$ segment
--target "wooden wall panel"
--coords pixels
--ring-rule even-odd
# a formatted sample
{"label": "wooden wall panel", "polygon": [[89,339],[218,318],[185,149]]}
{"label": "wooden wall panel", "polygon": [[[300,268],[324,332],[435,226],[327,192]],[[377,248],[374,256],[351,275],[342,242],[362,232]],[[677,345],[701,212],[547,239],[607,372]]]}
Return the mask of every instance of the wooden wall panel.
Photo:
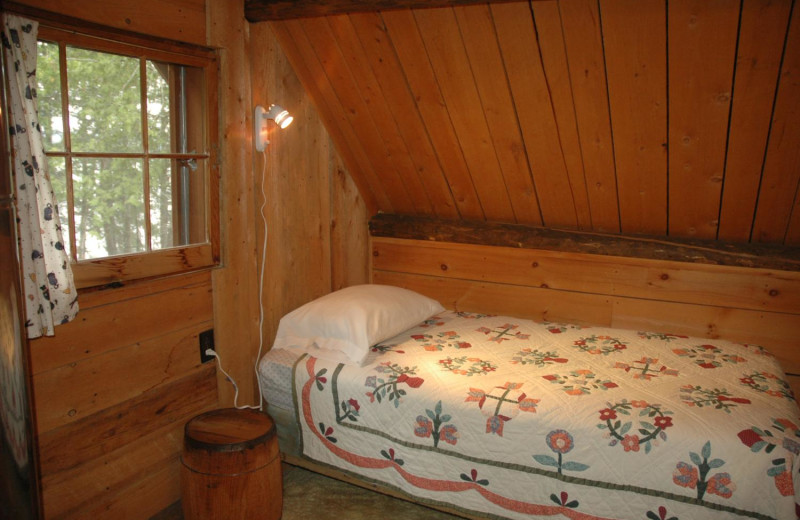
{"label": "wooden wall panel", "polygon": [[510,90],[505,75],[502,59],[489,6],[455,7],[455,12],[465,48],[469,57],[480,99],[503,176],[516,222],[538,225],[542,223],[538,202],[532,180],[527,156],[523,153],[524,147],[519,127],[515,124],[516,116]]}
{"label": "wooden wall panel", "polygon": [[[380,131],[370,111],[370,105],[360,91],[356,81],[356,76],[350,72],[336,39],[326,19],[322,18],[312,18],[301,23],[297,30],[302,30],[303,35],[295,34],[295,40],[307,38],[308,44],[316,50],[325,50],[317,53],[321,68],[332,88],[337,103],[341,105],[349,126],[353,128],[357,140],[365,150],[375,171],[380,172],[383,188],[392,194],[392,201],[396,212],[407,214],[425,213],[425,209],[431,210],[426,197],[414,197],[413,186],[407,186],[404,180],[403,171],[396,162],[408,158],[405,152],[399,157],[390,153],[382,137],[385,132]],[[408,176],[409,181],[417,176]]]}
{"label": "wooden wall panel", "polygon": [[[728,131],[734,60],[739,16],[739,10],[730,6],[729,0],[670,0],[668,9],[669,45],[669,178],[669,235],[679,237],[716,238],[719,221],[719,202],[721,196]],[[709,67],[708,63],[716,63],[716,67]]]}
{"label": "wooden wall panel", "polygon": [[558,132],[558,124],[556,120],[540,52],[532,14],[527,3],[493,4],[491,8],[495,22],[508,78],[517,111],[517,116],[524,140],[541,209],[543,224],[548,226],[577,228],[578,220],[575,199],[571,189],[569,177]]}
{"label": "wooden wall panel", "polygon": [[791,7],[791,3],[766,0],[745,0],[742,5],[742,16],[737,56],[728,148],[726,160],[723,197],[720,213],[719,239],[746,243],[750,238],[766,150],[775,92]]}
{"label": "wooden wall panel", "polygon": [[[795,1],[785,48],[775,104],[765,165],[759,192],[759,204],[756,212],[752,240],[759,242],[784,242],[800,186],[800,94],[800,9]],[[792,245],[797,245],[797,231]]]}
{"label": "wooden wall panel", "polygon": [[[312,96],[355,180],[377,212],[519,223],[595,231],[745,242],[793,243],[800,231],[790,231],[798,182],[793,150],[800,149],[800,137],[795,127],[797,29],[786,28],[795,4],[792,0],[542,0],[504,2],[476,5],[363,12],[274,23],[300,77]],[[292,23],[304,31],[289,32]]]}
{"label": "wooden wall panel", "polygon": [[[263,269],[261,301],[263,313],[259,340],[246,349],[251,368],[260,353],[271,347],[281,316],[309,301],[341,287],[367,282],[369,278],[367,220],[369,213],[365,200],[349,174],[349,163],[338,153],[309,96],[303,88],[292,64],[291,54],[283,52],[284,45],[277,43],[290,35],[284,31],[286,24],[260,24],[251,27],[250,54],[262,57],[251,64],[254,104],[277,103],[290,111],[295,118],[293,124],[282,131],[272,126],[270,147],[262,154],[256,153],[253,183],[257,192],[257,204],[266,220],[266,233],[260,215],[256,220],[254,235],[257,245],[259,268],[262,254],[266,253]],[[335,24],[319,19],[323,26],[297,24],[291,31],[302,30],[304,39],[312,27],[331,36]]]}
{"label": "wooden wall panel", "polygon": [[354,27],[365,29],[362,44],[380,65],[375,69],[380,78],[384,74],[393,90],[386,90],[388,103],[399,107],[403,112],[396,117],[401,128],[407,125],[420,143],[419,150],[424,151],[429,171],[434,161],[436,169],[428,175],[434,175],[437,170],[447,183],[440,190],[450,194],[460,217],[471,219],[483,219],[485,215],[473,179],[447,111],[445,102],[412,12],[404,11],[391,11],[383,14],[382,18],[372,15],[353,16]]}
{"label": "wooden wall panel", "polygon": [[483,211],[487,219],[495,221],[515,221],[507,187],[503,180],[502,174],[468,58],[454,13],[449,9],[421,10],[414,14],[429,59],[469,170],[481,173],[472,177],[482,202]]}
{"label": "wooden wall panel", "polygon": [[534,14],[534,21],[539,43],[542,61],[556,121],[558,136],[574,202],[577,220],[578,229],[593,229],[589,204],[583,160],[579,139],[573,94],[559,6],[558,2],[533,2],[531,6]]}
{"label": "wooden wall panel", "polygon": [[[409,149],[391,111],[383,99],[383,93],[369,65],[368,58],[347,16],[337,16],[328,19],[333,36],[345,57],[352,63],[351,70],[361,95],[365,101],[380,134],[384,138],[387,152],[395,170],[411,199],[410,203],[415,212],[425,214],[440,214],[444,216],[453,216],[452,207],[449,200],[428,196],[429,194],[438,195],[442,190],[427,190],[426,179],[419,173],[425,171],[422,164],[419,169],[414,163]],[[443,184],[442,176],[437,176],[430,181]]]}
{"label": "wooden wall panel", "polygon": [[666,5],[664,0],[601,0],[602,26],[605,48],[611,122],[613,131],[621,228],[622,233],[667,234],[667,120]]}
{"label": "wooden wall panel", "polygon": [[[779,358],[787,372],[800,375],[800,354],[795,346],[800,329],[800,273],[650,260],[638,260],[592,255],[374,237],[373,242],[373,278],[374,282],[404,286],[438,299],[448,308],[508,314],[543,321],[560,321],[685,334],[709,338],[722,338],[765,346]],[[764,284],[773,286],[765,291]]]}
{"label": "wooden wall panel", "polygon": [[617,187],[609,109],[609,105],[599,5],[595,0],[573,0],[559,3],[561,15],[573,96],[591,216],[592,229],[605,232],[620,232],[620,225],[617,192]]}
{"label": "wooden wall panel", "polygon": [[206,45],[206,0],[145,0],[134,2],[127,0],[104,0],[100,6],[97,0],[17,0],[28,5],[112,27],[160,37],[202,45]]}
{"label": "wooden wall panel", "polygon": [[[218,406],[215,365],[200,363],[198,333],[213,328],[211,276],[207,271],[81,294],[80,317],[60,327],[55,336],[30,342],[35,362],[32,366],[42,479],[42,494],[46,518],[120,518],[118,511],[127,511],[133,517],[150,516],[179,499],[179,482],[170,480],[178,473],[182,425],[195,414]],[[135,508],[144,493],[150,495],[145,510]]]}

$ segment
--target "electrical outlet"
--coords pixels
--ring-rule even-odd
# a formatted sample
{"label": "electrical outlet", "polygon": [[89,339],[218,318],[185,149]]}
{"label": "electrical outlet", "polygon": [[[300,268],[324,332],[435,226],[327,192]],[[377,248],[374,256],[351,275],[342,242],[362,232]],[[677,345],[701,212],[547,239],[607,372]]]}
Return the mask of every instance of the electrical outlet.
{"label": "electrical outlet", "polygon": [[213,328],[208,330],[204,331],[199,334],[199,342],[200,356],[201,364],[210,361],[212,361],[214,356],[206,354],[206,350],[210,349],[215,351],[215,346],[214,341]]}

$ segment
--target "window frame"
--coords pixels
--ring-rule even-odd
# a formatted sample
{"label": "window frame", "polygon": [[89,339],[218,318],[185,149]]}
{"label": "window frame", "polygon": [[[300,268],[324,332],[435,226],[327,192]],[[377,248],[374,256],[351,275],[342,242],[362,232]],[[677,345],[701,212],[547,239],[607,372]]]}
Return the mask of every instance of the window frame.
{"label": "window frame", "polygon": [[[205,153],[187,154],[185,158],[202,158],[207,164],[207,177],[205,207],[206,242],[182,245],[156,250],[77,261],[73,258],[71,262],[75,283],[79,289],[126,282],[134,280],[175,274],[218,266],[220,261],[219,236],[218,83],[218,57],[214,50],[190,44],[108,29],[73,27],[41,20],[37,40],[80,47],[105,52],[199,68],[203,70],[205,81],[203,92],[205,117]],[[48,151],[47,155],[68,157],[68,153]],[[170,153],[171,157],[183,155],[179,153]],[[75,224],[71,215],[70,228]],[[80,153],[72,153],[73,157],[79,157]]]}

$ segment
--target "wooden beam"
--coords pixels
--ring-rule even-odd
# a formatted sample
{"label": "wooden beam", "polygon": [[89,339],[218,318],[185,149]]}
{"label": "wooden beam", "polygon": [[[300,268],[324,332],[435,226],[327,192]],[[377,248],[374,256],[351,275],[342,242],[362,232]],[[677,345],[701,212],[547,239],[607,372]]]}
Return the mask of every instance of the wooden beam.
{"label": "wooden beam", "polygon": [[417,8],[428,8],[506,2],[515,0],[348,0],[245,0],[245,17],[250,22],[257,22],[343,14]]}
{"label": "wooden beam", "polygon": [[401,215],[377,214],[370,220],[370,231],[372,236],[521,248],[674,261],[771,269],[790,271],[800,271],[800,247],[762,245],[754,244],[732,244],[709,240],[677,240],[646,236],[628,236],[554,229],[502,223],[453,221],[423,217]]}

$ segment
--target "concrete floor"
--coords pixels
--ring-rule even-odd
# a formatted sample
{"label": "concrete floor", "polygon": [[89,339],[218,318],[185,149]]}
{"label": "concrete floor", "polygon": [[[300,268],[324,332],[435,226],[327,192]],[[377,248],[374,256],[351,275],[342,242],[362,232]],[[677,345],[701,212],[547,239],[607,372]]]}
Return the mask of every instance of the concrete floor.
{"label": "concrete floor", "polygon": [[[283,464],[283,514],[280,520],[373,520],[377,518],[385,518],[387,513],[391,513],[390,517],[401,520],[456,520],[460,518],[402,500],[394,498],[320,475],[295,466]],[[175,504],[150,520],[183,520],[180,502]],[[226,520],[238,520],[233,518]]]}

